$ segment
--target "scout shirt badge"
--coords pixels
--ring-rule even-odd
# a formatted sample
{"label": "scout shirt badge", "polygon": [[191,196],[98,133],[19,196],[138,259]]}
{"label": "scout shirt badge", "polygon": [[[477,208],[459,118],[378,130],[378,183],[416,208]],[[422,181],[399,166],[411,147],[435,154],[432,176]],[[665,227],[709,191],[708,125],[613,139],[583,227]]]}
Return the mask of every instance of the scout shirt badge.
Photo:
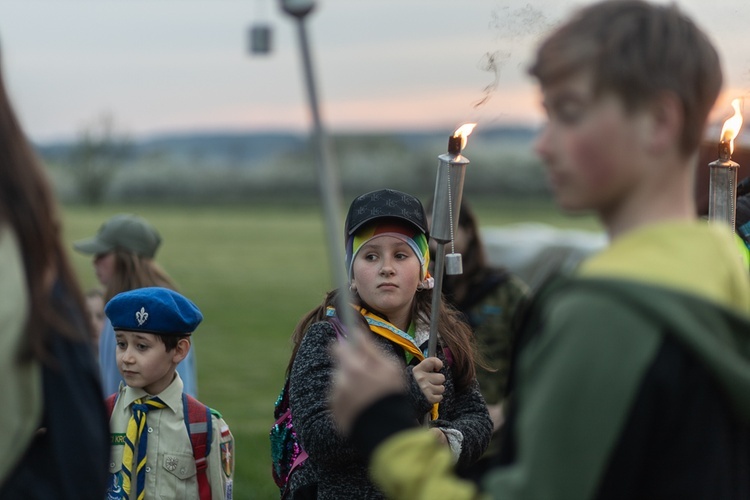
{"label": "scout shirt badge", "polygon": [[231,477],[234,469],[234,458],[233,441],[228,426],[224,425],[220,430],[222,441],[220,445],[222,469],[227,477]]}

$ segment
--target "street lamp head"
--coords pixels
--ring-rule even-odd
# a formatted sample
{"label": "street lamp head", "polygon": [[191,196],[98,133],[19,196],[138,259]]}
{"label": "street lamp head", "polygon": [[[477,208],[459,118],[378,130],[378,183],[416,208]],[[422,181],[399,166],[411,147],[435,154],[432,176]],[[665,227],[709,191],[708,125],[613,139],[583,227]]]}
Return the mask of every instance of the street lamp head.
{"label": "street lamp head", "polygon": [[281,8],[287,13],[295,17],[302,18],[311,12],[315,6],[315,0],[280,0]]}

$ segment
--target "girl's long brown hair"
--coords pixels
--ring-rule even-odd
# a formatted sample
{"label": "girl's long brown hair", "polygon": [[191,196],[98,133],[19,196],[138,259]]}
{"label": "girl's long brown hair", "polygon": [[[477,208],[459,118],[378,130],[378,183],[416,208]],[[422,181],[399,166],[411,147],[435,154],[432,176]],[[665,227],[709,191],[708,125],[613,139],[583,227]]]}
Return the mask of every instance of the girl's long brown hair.
{"label": "girl's long brown hair", "polygon": [[152,259],[140,256],[132,252],[118,248],[114,252],[115,260],[113,277],[105,292],[105,303],[119,293],[145,287],[159,286],[178,291],[177,285],[167,272]]}
{"label": "girl's long brown hair", "polygon": [[[25,328],[25,346],[22,354],[25,359],[34,358],[44,361],[50,361],[46,347],[47,341],[53,335],[62,335],[82,342],[91,340],[93,333],[87,327],[85,303],[81,289],[68,260],[62,241],[60,220],[57,210],[56,202],[46,176],[15,115],[3,82],[0,75],[0,224],[6,225],[15,233],[20,245],[30,303],[30,313]],[[59,293],[54,293],[55,286],[59,287]]]}

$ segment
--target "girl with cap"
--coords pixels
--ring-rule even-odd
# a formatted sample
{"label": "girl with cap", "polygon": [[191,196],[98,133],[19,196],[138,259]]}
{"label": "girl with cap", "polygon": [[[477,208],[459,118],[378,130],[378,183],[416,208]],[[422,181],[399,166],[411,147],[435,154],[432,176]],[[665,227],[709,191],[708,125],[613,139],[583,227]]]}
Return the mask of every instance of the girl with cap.
{"label": "girl with cap", "polygon": [[[429,415],[429,426],[437,439],[449,447],[459,468],[468,466],[482,455],[490,439],[492,424],[475,378],[474,353],[470,328],[461,321],[454,310],[441,302],[438,357],[426,359],[433,283],[428,271],[429,259],[427,222],[423,206],[416,197],[393,190],[380,190],[362,195],[353,201],[347,214],[345,238],[351,302],[365,334],[371,335],[382,349],[403,363],[405,383],[409,385],[413,419],[420,420]],[[288,369],[289,379],[289,400],[295,430],[309,458],[290,478],[290,498],[383,498],[369,479],[366,462],[338,432],[331,416],[328,396],[334,369],[334,360],[330,351],[339,334],[336,306],[338,291],[331,291],[321,305],[302,318],[293,335],[294,348]]]}
{"label": "girl with cap", "polygon": [[[74,248],[84,254],[93,255],[93,265],[97,279],[105,289],[104,295],[105,303],[120,293],[141,288],[158,286],[177,291],[177,287],[174,281],[154,259],[156,253],[162,241],[159,233],[146,219],[133,214],[117,214],[104,222],[95,236],[73,243]],[[116,352],[115,333],[109,320],[105,319],[104,326],[99,339],[99,356],[101,376],[104,395],[108,396],[118,391],[122,379],[116,363]],[[177,369],[183,381],[185,392],[197,398],[197,389],[195,357],[191,348],[186,359],[179,364]]]}

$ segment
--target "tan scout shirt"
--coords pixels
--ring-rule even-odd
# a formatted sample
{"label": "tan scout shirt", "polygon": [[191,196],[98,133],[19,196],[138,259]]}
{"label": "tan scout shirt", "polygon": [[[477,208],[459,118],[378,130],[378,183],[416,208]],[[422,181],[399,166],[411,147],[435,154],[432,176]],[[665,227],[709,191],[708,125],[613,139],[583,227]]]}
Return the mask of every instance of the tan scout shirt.
{"label": "tan scout shirt", "polygon": [[[145,499],[161,499],[198,500],[199,495],[195,461],[189,436],[185,424],[182,398],[183,384],[177,373],[175,379],[162,393],[156,395],[169,407],[159,410],[148,411],[144,433],[148,432],[148,440],[145,487]],[[232,496],[234,465],[234,440],[224,420],[213,414],[212,419],[212,439],[208,462],[207,476],[211,487],[212,500],[231,500]],[[119,498],[122,493],[122,460],[125,433],[132,413],[131,404],[137,399],[151,396],[141,389],[132,388],[122,384],[110,421],[112,449],[109,467],[111,479],[107,498]]]}

